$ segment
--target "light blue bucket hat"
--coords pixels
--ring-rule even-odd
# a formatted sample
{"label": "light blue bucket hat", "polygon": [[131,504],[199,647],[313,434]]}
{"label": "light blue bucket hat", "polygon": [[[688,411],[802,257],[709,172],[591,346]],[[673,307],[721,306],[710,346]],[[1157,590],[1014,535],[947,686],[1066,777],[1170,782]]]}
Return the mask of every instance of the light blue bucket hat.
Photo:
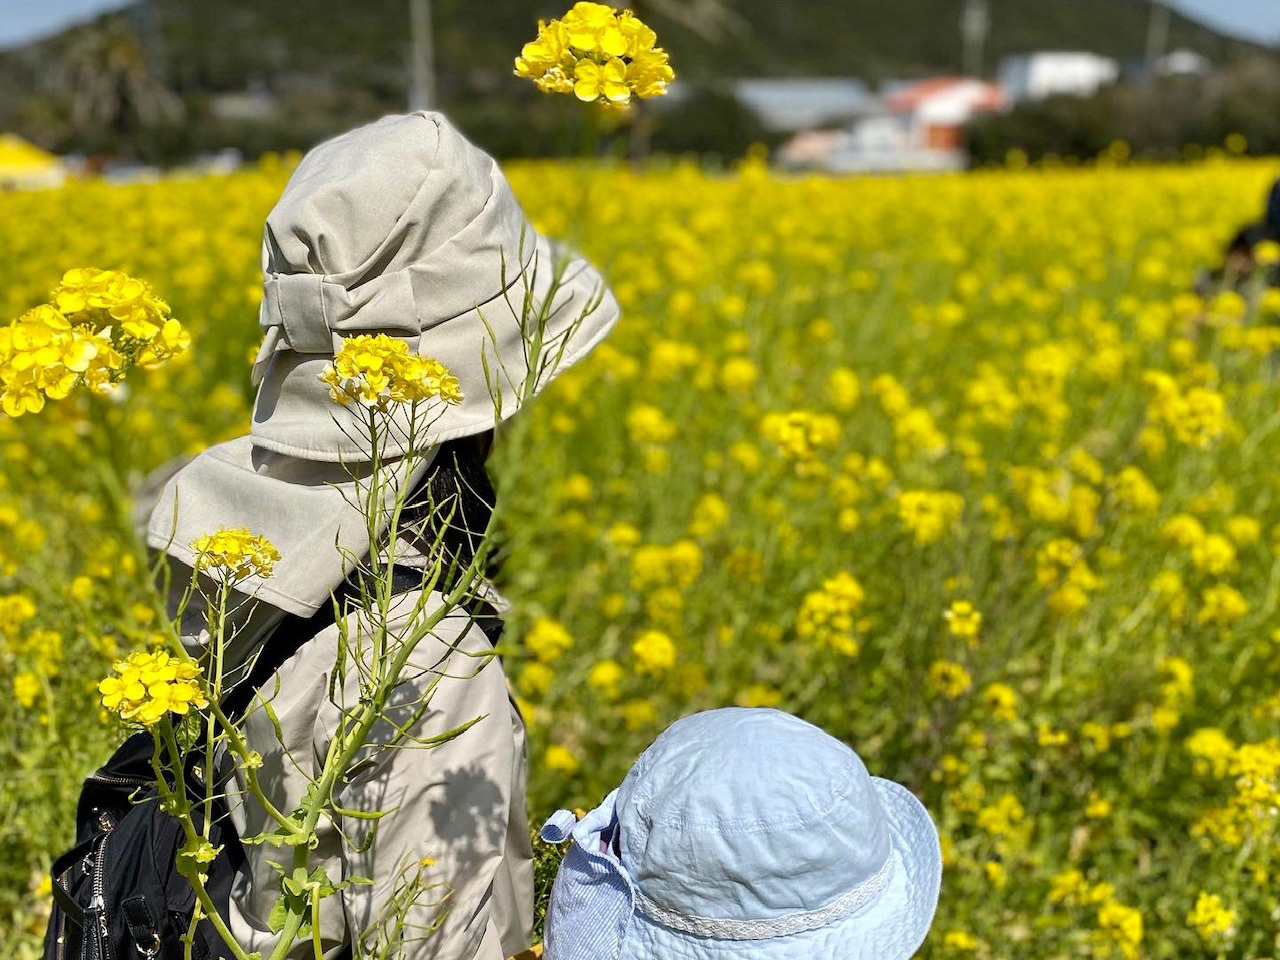
{"label": "light blue bucket hat", "polygon": [[872,776],[849,747],[808,723],[777,710],[728,708],[696,714],[674,723],[640,756],[621,786],[579,822],[566,810],[553,815],[542,828],[542,839],[554,843],[572,840],[554,884],[546,925],[546,960],[905,960],[923,943],[937,905],[941,875],[939,835],[923,805],[902,785]]}

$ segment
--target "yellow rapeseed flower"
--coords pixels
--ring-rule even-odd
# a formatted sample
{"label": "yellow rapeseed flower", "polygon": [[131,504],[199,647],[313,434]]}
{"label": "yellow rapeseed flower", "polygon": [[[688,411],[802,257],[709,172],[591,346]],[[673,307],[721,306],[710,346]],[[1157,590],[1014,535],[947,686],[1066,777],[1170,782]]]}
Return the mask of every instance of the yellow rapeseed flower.
{"label": "yellow rapeseed flower", "polygon": [[203,535],[192,542],[191,549],[196,552],[195,569],[204,572],[224,575],[234,582],[252,575],[264,578],[270,577],[275,563],[281,559],[277,550],[269,541],[242,528],[237,530],[223,530]]}
{"label": "yellow rapeseed flower", "polygon": [[995,718],[1004,722],[1014,722],[1017,718],[1017,704],[1018,700],[1016,692],[1005,683],[993,682],[985,687],[982,692],[982,702],[984,706]]}
{"label": "yellow rapeseed flower", "polygon": [[1097,916],[1099,929],[1105,939],[1119,949],[1127,960],[1135,960],[1139,955],[1144,933],[1143,915],[1136,909],[1113,901],[1104,904],[1100,907]]}
{"label": "yellow rapeseed flower", "polygon": [[565,777],[571,777],[579,770],[580,762],[572,751],[562,745],[552,745],[547,748],[544,759],[547,768]]}
{"label": "yellow rapeseed flower", "polygon": [[438,361],[411,352],[406,341],[383,334],[345,337],[338,352],[318,376],[329,387],[332,400],[344,406],[354,403],[374,410],[385,411],[394,406],[439,400],[447,404],[460,404],[463,398],[458,380]]}
{"label": "yellow rapeseed flower", "polygon": [[40,680],[35,674],[27,671],[16,674],[13,680],[14,697],[22,707],[29,709],[33,707],[42,687]]}
{"label": "yellow rapeseed flower", "polygon": [[983,618],[981,612],[977,610],[971,602],[963,600],[953,601],[943,615],[947,623],[950,634],[957,639],[965,640],[971,646],[975,644],[978,638]]}
{"label": "yellow rapeseed flower", "polygon": [[648,630],[639,635],[633,643],[631,649],[637,663],[637,669],[639,673],[652,676],[661,676],[670,670],[676,663],[677,653],[675,644],[667,634],[656,630]]}
{"label": "yellow rapeseed flower", "polygon": [[525,644],[538,661],[545,663],[551,663],[559,659],[573,644],[573,636],[557,621],[547,617],[537,617],[525,638]]}
{"label": "yellow rapeseed flower", "polygon": [[856,616],[865,601],[865,592],[858,580],[848,573],[841,572],[823,583],[822,587],[805,595],[796,619],[796,633],[801,640],[807,640],[849,657],[856,656],[859,651]]}
{"label": "yellow rapeseed flower", "polygon": [[11,418],[41,411],[46,399],[61,400],[80,384],[97,393],[121,381],[131,367],[155,368],[188,348],[191,338],[181,324],[170,316],[170,309],[145,282],[115,270],[75,269],[66,272],[50,303],[41,304],[0,329],[0,409]]}
{"label": "yellow rapeseed flower", "polygon": [[1187,917],[1187,923],[1205,940],[1228,936],[1232,933],[1236,919],[1236,913],[1226,908],[1221,896],[1201,891]]}
{"label": "yellow rapeseed flower", "polygon": [[168,714],[184,715],[192,708],[204,708],[208,702],[199,680],[201,673],[199,666],[161,652],[133,654],[113,666],[114,674],[102,680],[98,686],[104,707],[125,719],[152,727]]}
{"label": "yellow rapeseed flower", "polygon": [[538,38],[524,45],[514,65],[516,75],[531,80],[545,93],[573,93],[580,101],[626,105],[633,96],[644,99],[663,95],[674,76],[667,53],[656,45],[656,34],[629,10],[618,11],[604,3],[578,2],[560,19],[538,22]]}
{"label": "yellow rapeseed flower", "polygon": [[948,661],[939,660],[934,662],[930,667],[927,680],[929,689],[946,699],[956,699],[970,690],[972,686],[972,677],[962,665]]}
{"label": "yellow rapeseed flower", "polygon": [[903,491],[897,495],[897,507],[898,515],[904,529],[912,535],[917,545],[928,545],[941,540],[958,522],[964,510],[964,499],[958,494],[947,491]]}
{"label": "yellow rapeseed flower", "polygon": [[763,436],[777,445],[782,454],[789,459],[803,464],[815,459],[820,450],[833,447],[840,438],[840,423],[832,416],[802,411],[793,411],[788,413],[772,413],[764,417],[760,428]]}
{"label": "yellow rapeseed flower", "polygon": [[593,664],[587,675],[587,685],[607,699],[614,700],[619,696],[620,687],[625,677],[625,673],[621,665],[614,660],[608,659]]}

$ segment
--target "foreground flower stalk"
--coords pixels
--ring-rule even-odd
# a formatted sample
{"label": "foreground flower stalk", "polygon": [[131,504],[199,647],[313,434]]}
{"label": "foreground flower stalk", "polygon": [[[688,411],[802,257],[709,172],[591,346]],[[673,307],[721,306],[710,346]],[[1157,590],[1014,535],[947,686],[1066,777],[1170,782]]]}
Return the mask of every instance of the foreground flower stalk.
{"label": "foreground flower stalk", "polygon": [[[485,541],[465,569],[446,570],[441,559],[425,570],[411,627],[390,628],[391,621],[404,615],[392,578],[394,551],[373,550],[366,558],[351,557],[358,597],[340,610],[335,675],[358,677],[359,691],[317,765],[311,789],[294,810],[274,806],[257,778],[264,759],[223,709],[230,671],[241,668],[227,659],[245,604],[253,604],[256,586],[271,578],[283,557],[263,535],[244,528],[211,531],[190,542],[196,576],[186,588],[170,635],[176,652],[136,653],[119,662],[99,687],[104,706],[127,722],[152,731],[155,786],[164,809],[178,819],[186,840],[176,868],[193,886],[198,904],[192,926],[204,917],[213,923],[237,960],[262,960],[234,942],[208,891],[208,866],[217,856],[208,826],[215,821],[215,757],[225,756],[237,767],[241,786],[267,814],[267,829],[243,842],[278,848],[282,884],[269,927],[279,936],[268,960],[283,960],[299,940],[313,939],[320,956],[319,923],[324,901],[364,878],[327,876],[315,852],[323,825],[343,817],[376,821],[390,811],[343,810],[336,800],[357,758],[378,750],[443,743],[462,733],[471,723],[424,740],[398,724],[388,738],[376,737],[418,644],[473,593],[489,552]],[[354,411],[366,431],[372,455],[368,474],[359,475],[359,496],[371,543],[396,544],[402,508],[410,491],[398,478],[434,448],[424,440],[426,429],[443,408],[463,401],[458,380],[439,362],[412,352],[405,341],[379,335],[348,337],[320,375],[336,407]],[[404,877],[388,903],[387,931],[398,930],[396,913],[411,910],[433,883],[420,870]],[[180,643],[178,625],[189,603],[204,603],[206,636],[196,657]],[[202,792],[175,788],[191,761],[182,725],[198,726]],[[393,935],[366,943],[368,956],[393,957],[403,945]],[[393,440],[402,453],[390,461],[382,453]],[[426,598],[438,587],[438,606],[426,607]],[[270,708],[260,701],[249,710]]]}

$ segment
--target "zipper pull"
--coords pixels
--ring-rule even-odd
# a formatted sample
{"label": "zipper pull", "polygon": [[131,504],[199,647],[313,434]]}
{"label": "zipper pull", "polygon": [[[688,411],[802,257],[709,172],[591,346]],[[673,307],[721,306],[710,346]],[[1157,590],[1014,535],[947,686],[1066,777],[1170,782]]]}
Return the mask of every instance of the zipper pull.
{"label": "zipper pull", "polygon": [[108,934],[104,897],[95,892],[85,912],[83,956],[83,960],[106,960],[108,953],[106,945]]}

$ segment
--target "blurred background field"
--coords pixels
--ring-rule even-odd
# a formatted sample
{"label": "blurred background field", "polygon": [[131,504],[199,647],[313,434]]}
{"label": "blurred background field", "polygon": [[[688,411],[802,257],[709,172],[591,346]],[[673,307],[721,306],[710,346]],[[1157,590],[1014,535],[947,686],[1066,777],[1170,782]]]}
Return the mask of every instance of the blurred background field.
{"label": "blurred background field", "polygon": [[[508,665],[533,730],[532,815],[596,803],[653,735],[678,714],[721,704],[778,705],[854,743],[875,773],[904,781],[922,796],[943,829],[948,868],[939,920],[925,957],[1273,957],[1278,907],[1273,876],[1280,777],[1279,492],[1275,296],[1189,295],[1196,265],[1213,260],[1233,225],[1255,213],[1278,165],[1235,159],[1175,168],[1113,167],[853,181],[781,178],[750,158],[729,175],[517,163],[510,176],[537,224],[580,245],[609,275],[626,312],[616,336],[527,412],[536,458],[498,464],[506,559],[500,582],[516,603]],[[154,624],[121,490],[170,457],[246,430],[249,356],[257,338],[259,224],[289,172],[274,161],[245,174],[127,187],[92,184],[0,197],[0,252],[12,268],[0,299],[9,316],[44,298],[67,264],[96,263],[150,279],[193,333],[192,351],[107,401],[80,396],[0,426],[0,659],[8,689],[0,702],[0,900],[8,954],[30,956],[40,925],[49,856],[67,841],[77,783],[119,735],[97,708],[94,686],[113,658],[149,642]]]}

